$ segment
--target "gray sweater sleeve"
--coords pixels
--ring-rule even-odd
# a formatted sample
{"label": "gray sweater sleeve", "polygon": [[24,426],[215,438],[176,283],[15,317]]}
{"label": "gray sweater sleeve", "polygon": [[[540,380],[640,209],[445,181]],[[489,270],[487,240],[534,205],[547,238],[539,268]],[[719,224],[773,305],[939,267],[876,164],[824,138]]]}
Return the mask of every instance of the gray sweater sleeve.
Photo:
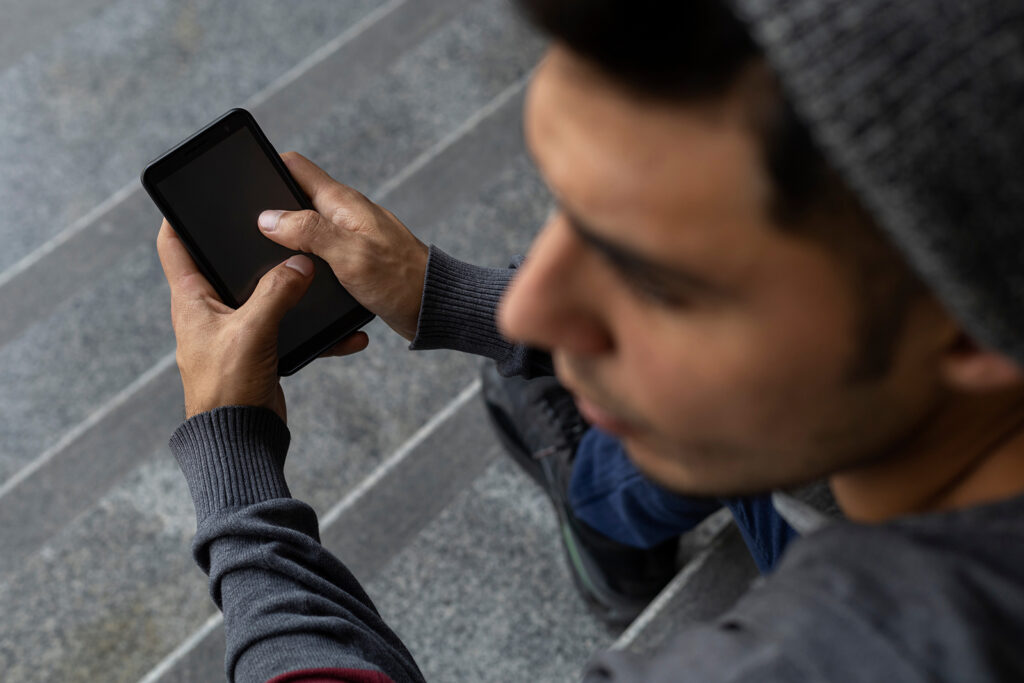
{"label": "gray sweater sleeve", "polygon": [[448,349],[480,355],[496,361],[499,371],[506,376],[519,375],[530,377],[553,374],[550,356],[546,353],[510,342],[501,335],[497,328],[495,317],[497,306],[522,260],[514,260],[510,268],[500,269],[479,267],[455,259],[435,246],[431,246],[428,262],[416,337],[409,348],[415,350]]}
{"label": "gray sweater sleeve", "polygon": [[178,427],[169,444],[185,476],[196,509],[197,531],[193,544],[194,559],[209,577],[210,595],[223,613],[226,642],[225,663],[228,681],[261,683],[285,672],[314,669],[348,670],[383,673],[396,682],[421,681],[423,677],[408,651],[379,615],[371,601],[347,568],[320,545],[316,515],[308,505],[291,498],[282,472],[290,436],[285,424],[270,410],[237,406],[220,408],[193,417]]}

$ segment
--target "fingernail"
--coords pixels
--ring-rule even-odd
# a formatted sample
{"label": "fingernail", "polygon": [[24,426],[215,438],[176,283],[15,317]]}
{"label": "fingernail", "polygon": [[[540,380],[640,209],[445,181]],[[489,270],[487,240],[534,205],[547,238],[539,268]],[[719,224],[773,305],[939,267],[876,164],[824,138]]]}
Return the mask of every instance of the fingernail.
{"label": "fingernail", "polygon": [[280,210],[268,210],[261,213],[258,218],[258,224],[261,229],[266,232],[271,232],[277,229],[280,217],[284,212]]}
{"label": "fingernail", "polygon": [[312,260],[307,256],[299,254],[291,257],[285,262],[286,266],[300,272],[303,276],[307,277],[312,274],[314,267]]}

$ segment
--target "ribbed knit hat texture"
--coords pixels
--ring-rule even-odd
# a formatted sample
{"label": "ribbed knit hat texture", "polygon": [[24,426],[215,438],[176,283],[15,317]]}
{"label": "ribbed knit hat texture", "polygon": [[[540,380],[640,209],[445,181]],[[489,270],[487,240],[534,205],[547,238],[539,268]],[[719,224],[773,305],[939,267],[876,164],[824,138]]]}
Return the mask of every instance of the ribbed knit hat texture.
{"label": "ribbed knit hat texture", "polygon": [[1024,364],[1024,0],[727,0],[769,58],[797,112],[806,123],[823,152],[880,225],[950,311],[981,344],[1003,351]]}

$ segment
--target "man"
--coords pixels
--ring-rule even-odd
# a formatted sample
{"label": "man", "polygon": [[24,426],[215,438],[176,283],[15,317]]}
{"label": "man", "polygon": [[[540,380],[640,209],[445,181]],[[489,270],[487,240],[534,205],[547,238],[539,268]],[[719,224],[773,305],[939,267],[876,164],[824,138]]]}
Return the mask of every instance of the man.
{"label": "man", "polygon": [[[348,290],[418,348],[453,347],[493,357],[503,370],[534,373],[549,361],[587,420],[617,436],[637,469],[672,492],[719,496],[764,492],[827,476],[847,521],[796,541],[776,572],[715,623],[687,630],[650,658],[608,652],[589,664],[586,680],[810,681],[1020,680],[1024,675],[1024,495],[1024,358],[1021,218],[1023,211],[1024,8],[1012,0],[742,0],[675,3],[604,0],[521,0],[556,42],[532,81],[526,109],[526,140],[559,205],[509,287],[509,273],[475,268],[421,245],[397,219],[294,154],[285,159],[318,211],[262,214],[260,227],[274,241],[323,256]],[[281,470],[288,443],[284,399],[274,371],[277,323],[308,287],[313,263],[299,255],[269,273],[238,312],[221,305],[166,224],[157,241],[169,283],[188,418],[171,439],[198,510],[195,553],[225,614],[228,677],[233,680],[420,680],[417,666],[348,571],[319,545],[311,508],[289,498]],[[334,350],[339,354],[361,349],[366,337],[357,335]]]}

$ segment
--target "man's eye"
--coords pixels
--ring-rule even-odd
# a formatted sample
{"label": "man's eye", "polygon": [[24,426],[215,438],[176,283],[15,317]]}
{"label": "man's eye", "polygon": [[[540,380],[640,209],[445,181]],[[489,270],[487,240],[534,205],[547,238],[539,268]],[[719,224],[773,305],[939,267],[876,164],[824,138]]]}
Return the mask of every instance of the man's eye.
{"label": "man's eye", "polygon": [[685,306],[687,302],[684,297],[660,284],[643,278],[632,277],[624,273],[623,279],[633,294],[643,301],[667,308],[679,308]]}
{"label": "man's eye", "polygon": [[638,300],[664,308],[679,308],[687,306],[691,303],[688,298],[662,279],[645,269],[628,262],[605,250],[600,253],[613,272],[626,286]]}

